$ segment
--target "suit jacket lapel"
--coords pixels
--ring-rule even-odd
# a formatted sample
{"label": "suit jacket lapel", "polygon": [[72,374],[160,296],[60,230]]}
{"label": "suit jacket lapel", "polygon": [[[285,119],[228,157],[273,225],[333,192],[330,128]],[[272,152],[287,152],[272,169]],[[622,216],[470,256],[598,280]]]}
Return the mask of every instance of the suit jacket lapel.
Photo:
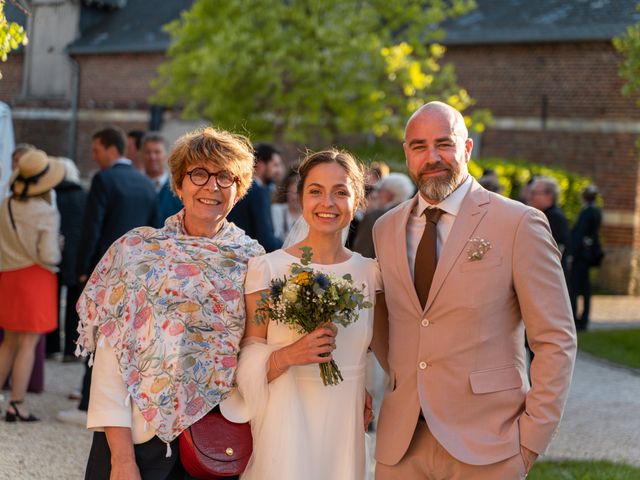
{"label": "suit jacket lapel", "polygon": [[396,249],[397,263],[401,282],[404,286],[407,292],[407,297],[417,311],[421,312],[422,308],[416,292],[412,277],[410,272],[407,253],[407,224],[412,211],[417,202],[417,194],[411,201],[406,203],[405,207],[400,211],[397,217],[396,228],[396,232],[398,232],[399,244]]}
{"label": "suit jacket lapel", "polygon": [[425,307],[425,311],[429,309],[436,297],[449,273],[482,219],[486,213],[486,209],[490,199],[488,192],[481,187],[474,179],[472,185],[463,202],[447,239],[441,251],[429,294]]}

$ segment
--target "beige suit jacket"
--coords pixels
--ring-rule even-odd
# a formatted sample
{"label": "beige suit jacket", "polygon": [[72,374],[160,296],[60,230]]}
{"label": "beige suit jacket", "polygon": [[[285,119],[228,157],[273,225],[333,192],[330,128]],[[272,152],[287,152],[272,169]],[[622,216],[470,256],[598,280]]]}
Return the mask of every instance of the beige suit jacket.
{"label": "beige suit jacket", "polygon": [[[576,353],[576,335],[559,253],[544,215],[539,211],[487,191],[474,181],[463,202],[448,238],[442,249],[426,306],[421,308],[410,274],[406,248],[406,225],[417,197],[398,206],[379,219],[373,232],[377,256],[382,272],[388,315],[388,362],[393,385],[384,398],[378,424],[376,459],[389,466],[398,463],[407,452],[421,409],[432,434],[452,456],[465,463],[479,465],[495,463],[517,454],[521,445],[537,453],[544,452],[558,426],[568,393]],[[470,238],[489,241],[492,248],[479,260],[469,261]],[[531,367],[532,389],[527,381],[523,325],[536,358]]]}

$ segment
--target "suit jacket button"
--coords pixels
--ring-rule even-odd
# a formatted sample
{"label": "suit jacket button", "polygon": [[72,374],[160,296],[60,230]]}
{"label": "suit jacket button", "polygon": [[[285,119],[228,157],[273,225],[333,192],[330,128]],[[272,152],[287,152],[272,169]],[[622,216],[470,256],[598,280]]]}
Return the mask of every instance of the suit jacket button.
{"label": "suit jacket button", "polygon": [[429,320],[425,318],[421,321],[421,325],[424,327],[428,327],[430,324]]}
{"label": "suit jacket button", "polygon": [[421,370],[425,370],[427,367],[427,363],[423,361],[419,363],[419,367]]}

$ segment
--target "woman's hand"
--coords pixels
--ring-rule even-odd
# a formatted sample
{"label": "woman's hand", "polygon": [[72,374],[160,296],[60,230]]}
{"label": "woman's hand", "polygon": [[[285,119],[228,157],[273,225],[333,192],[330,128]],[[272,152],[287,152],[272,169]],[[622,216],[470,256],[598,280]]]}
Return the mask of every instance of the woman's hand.
{"label": "woman's hand", "polygon": [[333,324],[326,324],[319,327],[315,330],[305,335],[297,341],[292,344],[275,351],[270,355],[267,376],[268,383],[272,381],[287,371],[290,366],[297,365],[304,365],[316,363],[324,363],[332,360],[331,352],[335,349],[335,338],[337,334],[337,327]]}
{"label": "woman's hand", "polygon": [[314,331],[307,334],[294,343],[283,348],[277,352],[277,364],[284,369],[294,365],[304,365],[316,363],[325,363],[332,360],[331,352],[336,349],[335,338],[337,334],[337,327],[332,324],[326,324],[319,327]]}

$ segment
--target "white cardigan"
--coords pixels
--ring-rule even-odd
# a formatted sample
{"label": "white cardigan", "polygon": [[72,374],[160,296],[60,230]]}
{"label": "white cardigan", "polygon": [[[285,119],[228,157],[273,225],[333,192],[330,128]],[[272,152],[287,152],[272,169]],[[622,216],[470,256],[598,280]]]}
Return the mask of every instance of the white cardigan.
{"label": "white cardigan", "polygon": [[10,218],[8,206],[10,198],[5,198],[0,207],[0,271],[10,271],[29,267],[36,264],[53,272],[57,272],[57,266],[61,260],[61,252],[59,240],[60,222],[60,215],[57,209],[54,196],[53,205],[40,198],[30,198],[26,201],[12,200],[11,207],[16,228],[14,229]]}

